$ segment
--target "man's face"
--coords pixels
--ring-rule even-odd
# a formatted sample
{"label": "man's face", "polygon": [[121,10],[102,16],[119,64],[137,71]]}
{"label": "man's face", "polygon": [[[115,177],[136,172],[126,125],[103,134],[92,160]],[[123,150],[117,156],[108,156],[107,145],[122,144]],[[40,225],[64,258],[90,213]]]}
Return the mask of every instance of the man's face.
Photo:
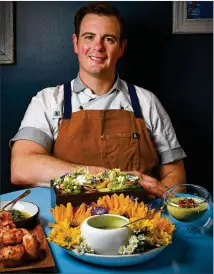
{"label": "man's face", "polygon": [[101,16],[93,14],[87,14],[83,19],[80,26],[79,38],[74,33],[72,37],[73,38],[74,50],[78,57],[80,65],[80,73],[82,69],[86,73],[93,75],[98,75],[111,73],[115,73],[115,68],[117,61],[122,55],[124,51],[125,43],[120,44],[120,26],[118,21],[116,17],[112,16]]}

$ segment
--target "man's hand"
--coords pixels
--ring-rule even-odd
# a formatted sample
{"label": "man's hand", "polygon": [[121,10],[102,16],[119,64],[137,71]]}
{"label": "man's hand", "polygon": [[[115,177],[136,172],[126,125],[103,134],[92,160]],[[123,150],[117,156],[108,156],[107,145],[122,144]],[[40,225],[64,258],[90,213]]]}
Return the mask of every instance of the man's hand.
{"label": "man's hand", "polygon": [[108,168],[100,167],[93,166],[89,166],[88,169],[89,174],[91,174],[95,175],[99,173],[102,173],[109,170]]}
{"label": "man's hand", "polygon": [[[141,173],[142,172],[134,171],[134,173],[140,178],[139,183],[148,193],[148,194],[163,198],[163,194],[170,188],[174,186],[179,185],[186,183],[186,176],[183,161],[181,160],[171,163],[160,166],[160,181],[155,178],[152,177]],[[184,191],[184,187],[183,190],[181,191]]]}
{"label": "man's hand", "polygon": [[140,180],[139,179],[139,184],[150,194],[158,197],[163,198],[164,193],[169,189],[168,187],[159,181],[155,178],[141,173],[139,172],[135,172],[136,175],[139,176]]}
{"label": "man's hand", "polygon": [[163,198],[163,194],[169,189],[166,185],[162,183],[155,178],[144,174],[138,171],[129,172],[125,171],[125,173],[130,174],[134,174],[139,177],[139,184],[144,188],[147,193],[148,191],[148,198],[153,199],[156,197]]}

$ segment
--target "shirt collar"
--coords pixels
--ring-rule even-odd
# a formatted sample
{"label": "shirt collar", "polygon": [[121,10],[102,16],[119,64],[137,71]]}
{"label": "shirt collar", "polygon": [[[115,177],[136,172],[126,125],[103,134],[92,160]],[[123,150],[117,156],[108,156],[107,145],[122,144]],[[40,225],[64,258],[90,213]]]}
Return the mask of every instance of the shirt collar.
{"label": "shirt collar", "polygon": [[[82,81],[80,78],[79,74],[78,74],[74,81],[73,88],[73,92],[78,93],[85,90],[87,87]],[[116,78],[117,77],[115,82],[113,86],[109,92],[108,93],[112,92],[116,90],[122,90],[122,86],[123,86],[122,82],[118,74],[116,74]]]}

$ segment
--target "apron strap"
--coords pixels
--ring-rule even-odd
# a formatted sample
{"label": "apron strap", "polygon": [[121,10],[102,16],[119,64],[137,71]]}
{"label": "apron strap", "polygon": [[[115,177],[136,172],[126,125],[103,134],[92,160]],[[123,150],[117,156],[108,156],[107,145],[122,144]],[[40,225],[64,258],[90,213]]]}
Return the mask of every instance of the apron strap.
{"label": "apron strap", "polygon": [[71,87],[71,83],[69,82],[65,84],[64,85],[64,110],[63,119],[71,119],[72,111],[71,96],[72,96]]}
{"label": "apron strap", "polygon": [[[63,119],[71,119],[72,112],[71,95],[72,97],[71,87],[71,83],[69,82],[65,84],[64,85],[64,110]],[[135,87],[134,85],[130,84],[128,84],[128,87],[132,105],[134,112],[135,118],[143,118],[139,102]]]}
{"label": "apron strap", "polygon": [[134,112],[135,118],[143,118],[142,112],[140,106],[138,98],[135,87],[134,85],[127,83],[128,87],[131,100],[132,105]]}

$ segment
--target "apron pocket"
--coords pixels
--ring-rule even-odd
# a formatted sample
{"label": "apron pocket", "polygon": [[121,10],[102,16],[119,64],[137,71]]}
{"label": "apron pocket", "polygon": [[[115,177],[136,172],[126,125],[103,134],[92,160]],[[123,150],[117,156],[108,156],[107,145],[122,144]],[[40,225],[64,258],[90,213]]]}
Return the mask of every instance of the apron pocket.
{"label": "apron pocket", "polygon": [[139,157],[140,153],[139,144],[139,139],[135,137],[137,136],[136,133],[125,133],[119,134],[108,134],[101,136],[101,152],[102,162],[105,167],[112,168],[118,168],[123,171],[129,171],[138,170],[140,166],[140,161]]}

